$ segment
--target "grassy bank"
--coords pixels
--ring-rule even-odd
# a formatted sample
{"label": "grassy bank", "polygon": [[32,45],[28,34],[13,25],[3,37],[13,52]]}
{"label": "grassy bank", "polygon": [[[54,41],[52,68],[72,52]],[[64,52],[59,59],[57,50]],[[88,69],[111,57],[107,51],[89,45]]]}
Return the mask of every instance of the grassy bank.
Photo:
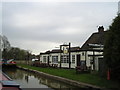
{"label": "grassy bank", "polygon": [[20,64],[17,66],[21,66],[22,67],[31,69],[40,71],[46,73],[53,75],[59,76],[62,77],[73,80],[80,82],[88,83],[94,85],[107,88],[119,88],[119,87],[118,83],[111,81],[109,81],[104,78],[98,77],[100,76],[94,73],[92,74],[76,74],[76,72],[73,68],[72,70],[70,69],[61,69],[49,68],[45,68],[35,67],[27,65]]}

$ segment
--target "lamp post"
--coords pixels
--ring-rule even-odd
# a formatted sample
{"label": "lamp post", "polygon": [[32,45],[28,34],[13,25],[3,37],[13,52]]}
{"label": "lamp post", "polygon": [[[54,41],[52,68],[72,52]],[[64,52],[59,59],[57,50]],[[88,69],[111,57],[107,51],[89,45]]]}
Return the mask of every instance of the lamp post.
{"label": "lamp post", "polygon": [[69,43],[69,51],[68,49],[69,53],[69,70],[71,67],[71,48],[70,50],[71,46],[71,43]]}
{"label": "lamp post", "polygon": [[60,69],[61,67],[61,57],[62,49],[62,45],[60,45]]}

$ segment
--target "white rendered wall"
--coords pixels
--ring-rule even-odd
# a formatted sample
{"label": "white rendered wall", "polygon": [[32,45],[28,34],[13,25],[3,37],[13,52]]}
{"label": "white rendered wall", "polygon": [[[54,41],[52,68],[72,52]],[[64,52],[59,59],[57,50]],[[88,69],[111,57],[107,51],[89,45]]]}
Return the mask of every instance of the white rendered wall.
{"label": "white rendered wall", "polygon": [[[80,58],[81,61],[85,61],[86,58],[86,66],[89,67],[92,65],[90,64],[90,57],[88,57],[88,55],[93,55],[93,51],[81,51],[81,52],[71,52],[71,68],[75,68],[77,66],[77,55],[80,54],[81,57]],[[48,59],[48,56],[49,56],[49,61],[50,61],[50,64],[53,64],[52,62],[52,56],[58,56],[58,63],[54,63],[54,64],[58,64],[58,67],[60,67],[60,55],[65,55],[62,53],[60,54],[60,53],[51,53],[51,54],[44,54],[40,56],[40,61],[42,61],[43,62],[43,58],[44,56],[47,56]],[[99,56],[95,58],[95,69],[98,70],[98,68],[99,66],[98,66],[98,58],[99,58]],[[64,67],[64,68],[69,68],[69,63],[61,63],[61,67]],[[75,55],[75,63],[72,63],[72,55]],[[95,52],[95,55],[97,55],[97,54],[102,54],[102,52]],[[84,53],[83,55],[82,53]],[[67,55],[69,55],[68,53]],[[46,61],[47,61],[47,60]],[[47,62],[46,62],[47,63]]]}

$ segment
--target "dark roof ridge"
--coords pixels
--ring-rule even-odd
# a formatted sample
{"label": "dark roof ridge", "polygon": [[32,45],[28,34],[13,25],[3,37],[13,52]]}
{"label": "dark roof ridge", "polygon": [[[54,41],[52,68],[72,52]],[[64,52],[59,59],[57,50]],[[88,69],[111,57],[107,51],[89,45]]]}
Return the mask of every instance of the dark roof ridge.
{"label": "dark roof ridge", "polygon": [[107,32],[107,29],[106,31],[100,32],[95,32],[91,34],[97,34]]}
{"label": "dark roof ridge", "polygon": [[101,32],[95,32],[91,34],[91,35],[85,42],[81,47],[81,49],[89,49],[88,43],[89,44],[103,44],[104,42],[105,33],[109,31],[106,31],[108,30]]}

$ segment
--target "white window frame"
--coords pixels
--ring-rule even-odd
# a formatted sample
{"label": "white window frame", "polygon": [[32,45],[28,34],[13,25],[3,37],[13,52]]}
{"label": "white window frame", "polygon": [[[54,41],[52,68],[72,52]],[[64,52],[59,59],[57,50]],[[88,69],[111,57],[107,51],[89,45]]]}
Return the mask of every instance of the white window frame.
{"label": "white window frame", "polygon": [[61,63],[69,63],[69,55],[62,55],[61,58]]}
{"label": "white window frame", "polygon": [[47,56],[43,56],[43,63],[46,63],[47,61]]}
{"label": "white window frame", "polygon": [[72,63],[75,64],[75,55],[72,55]]}
{"label": "white window frame", "polygon": [[58,63],[58,56],[52,56],[52,63]]}

